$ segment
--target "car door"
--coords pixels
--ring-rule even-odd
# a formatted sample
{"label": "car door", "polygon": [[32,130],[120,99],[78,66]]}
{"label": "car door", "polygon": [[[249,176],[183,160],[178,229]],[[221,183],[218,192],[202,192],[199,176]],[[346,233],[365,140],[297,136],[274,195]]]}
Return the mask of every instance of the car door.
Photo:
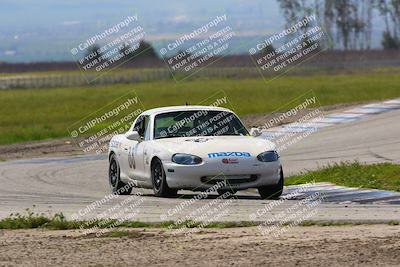
{"label": "car door", "polygon": [[137,180],[144,180],[144,159],[146,146],[148,142],[149,138],[149,122],[150,118],[147,114],[143,116],[139,117],[134,126],[133,130],[136,130],[139,134],[141,141],[137,142],[132,140],[128,148],[127,166],[130,168],[128,173],[131,178]]}
{"label": "car door", "polygon": [[134,140],[131,140],[126,137],[129,133],[130,132],[135,130],[136,131],[140,128],[140,124],[142,120],[141,117],[138,117],[133,128],[129,130],[121,143],[120,148],[120,163],[121,172],[133,179],[132,172],[135,168],[135,158],[134,156],[135,150],[139,142]]}

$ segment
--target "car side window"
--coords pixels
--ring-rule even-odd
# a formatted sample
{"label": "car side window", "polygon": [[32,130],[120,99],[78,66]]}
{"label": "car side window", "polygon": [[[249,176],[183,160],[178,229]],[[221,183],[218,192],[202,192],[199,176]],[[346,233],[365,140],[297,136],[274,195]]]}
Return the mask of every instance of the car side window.
{"label": "car side window", "polygon": [[144,134],[144,140],[150,140],[150,126],[149,128],[150,122],[150,116],[145,116],[144,123],[145,127]]}
{"label": "car side window", "polygon": [[137,120],[134,126],[133,130],[138,132],[142,140],[147,140],[145,135],[148,135],[147,131],[149,123],[149,116],[147,116],[141,115]]}

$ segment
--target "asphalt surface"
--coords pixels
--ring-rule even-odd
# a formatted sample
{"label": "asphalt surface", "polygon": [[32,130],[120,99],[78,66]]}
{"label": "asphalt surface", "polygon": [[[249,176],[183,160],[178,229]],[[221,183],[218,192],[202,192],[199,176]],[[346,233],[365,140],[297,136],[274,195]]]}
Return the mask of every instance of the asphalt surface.
{"label": "asphalt surface", "polygon": [[349,122],[319,130],[292,146],[282,153],[282,157],[286,172],[290,174],[303,170],[310,169],[314,169],[332,162],[351,161],[357,160],[361,162],[369,163],[384,162],[400,163],[400,110],[395,110],[384,113],[367,117],[354,122]]}
{"label": "asphalt surface", "polygon": [[[214,216],[218,221],[280,221],[284,215],[288,215],[301,208],[308,220],[368,222],[385,222],[393,220],[400,220],[400,208],[397,195],[390,192],[382,192],[374,190],[349,189],[327,184],[312,185],[308,193],[298,192],[298,187],[286,188],[283,201],[261,201],[254,189],[237,193],[234,198],[224,201],[224,206],[215,200],[216,196],[212,195],[205,199],[189,202],[196,193],[190,192],[182,192],[177,199],[154,198],[150,190],[136,189],[137,195],[123,196],[116,199],[107,199],[109,192],[107,177],[107,161],[104,155],[87,155],[56,158],[46,158],[10,161],[0,163],[0,217],[7,217],[10,213],[23,212],[27,207],[35,212],[43,212],[48,213],[63,212],[67,217],[76,219],[92,218],[101,213],[107,218],[120,211],[131,219],[146,221],[159,221],[180,219],[198,215],[192,213],[196,210],[200,213],[220,205],[216,211],[219,216],[209,214],[210,218]],[[289,175],[305,170],[311,170],[328,163],[357,160],[365,163],[386,162],[400,163],[400,110],[393,110],[379,114],[375,114],[353,121],[322,128],[281,152],[285,174]],[[315,204],[307,206],[307,210],[302,209],[303,200],[315,192],[319,193],[313,200]]]}

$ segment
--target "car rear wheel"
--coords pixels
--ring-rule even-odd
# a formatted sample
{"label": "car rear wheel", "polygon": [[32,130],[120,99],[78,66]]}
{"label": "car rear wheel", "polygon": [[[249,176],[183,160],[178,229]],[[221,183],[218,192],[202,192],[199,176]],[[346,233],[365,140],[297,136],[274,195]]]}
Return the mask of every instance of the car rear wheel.
{"label": "car rear wheel", "polygon": [[132,187],[125,183],[120,180],[120,168],[117,160],[115,154],[112,154],[109,161],[109,183],[113,194],[120,195],[127,195],[131,194],[132,188]]}
{"label": "car rear wheel", "polygon": [[153,162],[151,166],[151,174],[153,186],[153,189],[155,196],[162,197],[172,197],[176,196],[177,192],[177,190],[169,188],[166,181],[166,177],[164,169],[161,161],[157,158],[152,161]]}
{"label": "car rear wheel", "polygon": [[259,186],[258,191],[262,199],[269,199],[274,200],[279,199],[282,193],[284,184],[284,179],[283,170],[281,166],[280,171],[280,177],[279,182],[275,185],[271,185],[260,187]]}

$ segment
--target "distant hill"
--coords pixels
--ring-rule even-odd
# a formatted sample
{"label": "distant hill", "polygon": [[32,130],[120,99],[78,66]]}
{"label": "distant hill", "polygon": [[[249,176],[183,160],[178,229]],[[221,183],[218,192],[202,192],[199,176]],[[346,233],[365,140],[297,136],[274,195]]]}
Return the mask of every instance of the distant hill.
{"label": "distant hill", "polygon": [[[281,15],[279,7],[275,0],[255,0],[251,1],[233,0],[219,0],[187,1],[179,0],[129,1],[125,0],[105,1],[90,0],[86,1],[70,0],[66,1],[42,0],[37,1],[27,0],[2,0],[2,6],[0,10],[0,61],[13,62],[58,61],[68,61],[73,60],[69,50],[90,36],[99,33],[122,20],[128,15],[137,14],[147,34],[147,38],[157,49],[165,43],[207,22],[216,15],[227,14],[229,18],[229,25],[233,28],[244,44],[240,46],[234,44],[238,49],[237,53],[244,53],[251,45],[253,40],[259,40],[268,33],[281,31],[284,27],[284,20]],[[374,39],[374,47],[379,46],[379,34]],[[373,25],[379,28],[380,22]]]}

